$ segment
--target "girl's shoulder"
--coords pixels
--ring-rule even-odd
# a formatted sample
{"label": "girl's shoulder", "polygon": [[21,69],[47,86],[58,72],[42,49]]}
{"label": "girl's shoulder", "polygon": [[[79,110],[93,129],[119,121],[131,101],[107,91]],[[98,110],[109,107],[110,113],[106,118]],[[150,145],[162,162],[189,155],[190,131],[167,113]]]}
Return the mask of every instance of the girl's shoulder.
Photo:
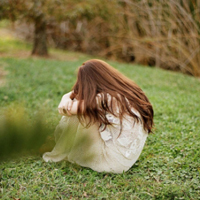
{"label": "girl's shoulder", "polygon": [[[99,93],[96,95],[96,99],[99,101],[106,101],[110,102],[112,100],[116,101],[116,97],[111,95],[112,94],[106,93]],[[120,94],[117,93],[116,96],[119,96],[117,97],[121,98]]]}
{"label": "girl's shoulder", "polygon": [[[120,111],[120,110],[123,106],[121,105],[122,101],[117,100],[116,97],[111,96],[109,93],[98,93],[96,97],[97,104],[101,107],[102,103],[104,104],[106,102],[108,107],[112,107],[112,109],[114,112],[114,113],[118,115]],[[135,109],[133,105],[132,106],[130,102],[124,95],[125,100],[127,103],[129,107],[133,114],[134,113],[137,117],[141,118],[141,116],[139,112]],[[122,97],[118,92],[116,96],[120,98],[118,99],[122,99]],[[126,116],[128,116],[127,113]]]}
{"label": "girl's shoulder", "polygon": [[103,102],[105,102],[110,103],[112,99],[112,96],[108,93],[104,94],[106,93],[98,93],[96,96],[96,100],[98,105],[99,104]]}

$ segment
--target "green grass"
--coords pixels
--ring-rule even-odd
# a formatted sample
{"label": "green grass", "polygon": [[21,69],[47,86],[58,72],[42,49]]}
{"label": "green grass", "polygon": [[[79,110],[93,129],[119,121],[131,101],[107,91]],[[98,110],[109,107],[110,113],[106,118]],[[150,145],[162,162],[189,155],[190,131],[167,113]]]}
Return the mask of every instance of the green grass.
{"label": "green grass", "polygon": [[[119,63],[112,61],[107,61],[113,66],[136,82],[146,93],[153,105],[155,113],[155,134],[149,135],[144,149],[139,159],[136,163],[128,172],[121,174],[99,173],[95,172],[90,169],[71,164],[66,162],[54,163],[46,163],[42,160],[41,155],[37,156],[22,157],[18,159],[9,161],[4,161],[0,163],[0,199],[19,199],[23,200],[30,199],[142,199],[200,199],[200,153],[199,149],[200,145],[200,80],[184,75],[155,68],[150,68],[129,64]],[[66,53],[62,52],[66,60],[61,60],[37,58],[17,58],[13,56],[3,57],[0,58],[0,68],[7,72],[3,86],[0,86],[0,109],[1,115],[10,109],[14,112],[18,112],[16,105],[24,106],[27,118],[31,121],[38,113],[42,111],[46,126],[53,130],[60,118],[57,112],[57,107],[62,95],[70,90],[76,79],[75,71],[80,64],[89,58],[89,56],[70,52]],[[8,51],[7,45],[5,45],[4,52]],[[53,132],[48,132],[51,137]],[[16,50],[18,45],[13,48]]]}

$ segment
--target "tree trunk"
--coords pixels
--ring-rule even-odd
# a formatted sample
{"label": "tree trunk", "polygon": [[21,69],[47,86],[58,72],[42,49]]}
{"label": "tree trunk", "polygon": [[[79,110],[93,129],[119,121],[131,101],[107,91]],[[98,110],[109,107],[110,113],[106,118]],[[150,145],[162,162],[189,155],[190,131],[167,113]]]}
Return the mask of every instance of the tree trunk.
{"label": "tree trunk", "polygon": [[34,44],[32,52],[32,55],[45,56],[49,55],[48,54],[46,36],[47,38],[46,33],[46,22],[43,16],[44,15],[40,15],[35,18],[35,25],[34,40]]}

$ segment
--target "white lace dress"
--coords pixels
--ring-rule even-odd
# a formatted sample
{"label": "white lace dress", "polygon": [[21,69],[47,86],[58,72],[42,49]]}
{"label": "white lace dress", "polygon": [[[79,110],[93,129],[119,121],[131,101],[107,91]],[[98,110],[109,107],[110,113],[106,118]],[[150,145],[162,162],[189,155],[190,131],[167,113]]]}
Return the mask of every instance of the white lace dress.
{"label": "white lace dress", "polygon": [[[144,130],[141,122],[135,122],[134,124],[134,119],[128,115],[124,115],[122,122],[122,130],[119,136],[120,128],[120,120],[116,117],[109,113],[107,113],[106,116],[108,120],[113,125],[108,125],[104,131],[99,130],[98,126],[95,124],[87,128],[86,128],[80,124],[78,119],[75,115],[70,117],[64,116],[61,119],[59,124],[56,129],[55,134],[56,144],[52,152],[48,152],[43,155],[43,159],[47,162],[50,161],[57,162],[63,160],[68,160],[69,162],[76,163],[82,166],[87,167],[99,172],[106,172],[121,173],[130,169],[132,165],[136,162],[144,146],[148,133]],[[132,112],[133,112],[140,117],[139,113],[132,108]]]}

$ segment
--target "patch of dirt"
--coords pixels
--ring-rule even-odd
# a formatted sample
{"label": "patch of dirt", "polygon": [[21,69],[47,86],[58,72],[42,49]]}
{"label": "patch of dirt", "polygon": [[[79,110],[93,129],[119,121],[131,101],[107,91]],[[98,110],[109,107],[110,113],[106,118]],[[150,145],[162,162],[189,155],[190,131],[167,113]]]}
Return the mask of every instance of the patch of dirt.
{"label": "patch of dirt", "polygon": [[0,57],[11,57],[22,58],[26,58],[30,57],[30,52],[28,51],[20,50],[17,52],[0,52]]}
{"label": "patch of dirt", "polygon": [[31,55],[31,50],[20,50],[18,51],[4,52],[0,52],[0,58],[3,57],[13,57],[21,59],[32,58],[37,59],[41,59],[41,58],[54,60],[67,61],[75,61],[81,58],[85,58],[85,55],[80,53],[74,52],[56,52],[57,51],[52,52],[50,51],[48,56],[41,56]]}
{"label": "patch of dirt", "polygon": [[1,28],[0,31],[0,36],[1,38],[6,37],[14,37],[14,35],[15,35],[13,30],[5,28]]}

